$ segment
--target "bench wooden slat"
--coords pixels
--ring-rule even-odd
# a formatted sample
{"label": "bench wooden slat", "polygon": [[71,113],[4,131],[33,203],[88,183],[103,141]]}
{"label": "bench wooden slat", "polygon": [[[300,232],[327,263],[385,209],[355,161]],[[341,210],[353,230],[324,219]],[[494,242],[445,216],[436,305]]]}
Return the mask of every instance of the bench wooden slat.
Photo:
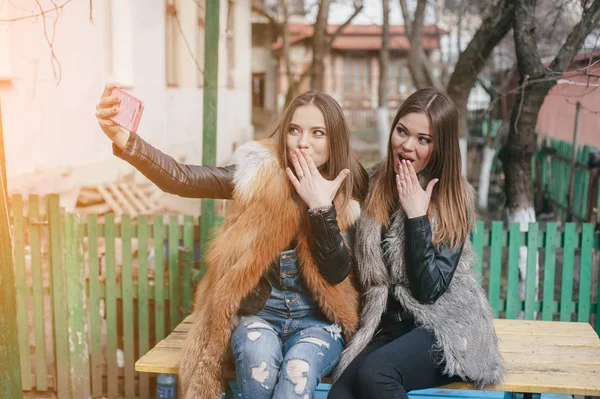
{"label": "bench wooden slat", "polygon": [[[499,339],[500,350],[504,358],[507,372],[505,379],[502,384],[486,387],[486,389],[510,392],[537,393],[546,393],[600,396],[600,340],[591,326],[586,323],[513,320],[495,319],[494,323]],[[192,316],[188,316],[172,333],[136,362],[137,372],[166,373],[176,374],[187,332],[191,328]],[[475,389],[471,383],[457,383],[444,387],[452,389]]]}
{"label": "bench wooden slat", "polygon": [[[548,346],[548,345],[560,347],[565,346],[575,346],[594,347],[595,345],[599,345],[599,341],[597,337],[591,336],[577,336],[577,340],[574,340],[572,335],[548,335],[544,336],[528,335],[506,334],[499,334],[499,342],[506,344],[520,344],[525,345]],[[184,337],[185,337],[185,334],[179,333]]]}

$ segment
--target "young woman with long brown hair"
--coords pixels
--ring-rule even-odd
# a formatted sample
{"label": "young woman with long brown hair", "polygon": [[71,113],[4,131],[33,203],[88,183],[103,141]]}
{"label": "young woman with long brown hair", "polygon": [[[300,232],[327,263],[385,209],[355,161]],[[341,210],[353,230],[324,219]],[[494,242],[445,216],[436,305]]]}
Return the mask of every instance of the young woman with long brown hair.
{"label": "young woman with long brown hair", "polygon": [[476,219],[472,189],[461,175],[461,160],[458,137],[458,115],[456,107],[447,96],[433,89],[423,89],[414,93],[403,102],[394,119],[388,145],[387,157],[373,169],[362,215],[358,222],[355,249],[359,279],[363,289],[363,306],[361,314],[361,326],[343,353],[335,374],[337,379],[328,398],[407,398],[408,391],[439,386],[460,380],[472,381],[481,386],[499,381],[503,374],[503,366],[492,321],[492,313],[484,292],[470,272],[475,255],[467,234]]}
{"label": "young woman with long brown hair", "polygon": [[234,358],[240,390],[246,398],[312,398],[319,382],[337,363],[344,344],[358,327],[359,295],[350,278],[354,262],[350,249],[354,223],[360,215],[360,203],[366,194],[368,176],[351,150],[348,131],[341,108],[331,97],[323,93],[307,92],[294,99],[287,108],[273,138],[247,144],[236,151],[234,165],[222,168],[181,164],[110,120],[118,111],[119,100],[110,95],[112,87],[108,85],[97,108],[97,118],[105,134],[113,141],[115,154],[133,165],[164,191],[186,197],[234,199],[222,228],[212,243],[207,257],[208,271],[196,291],[193,326],[188,334],[179,371],[185,398],[220,398],[228,359]]}

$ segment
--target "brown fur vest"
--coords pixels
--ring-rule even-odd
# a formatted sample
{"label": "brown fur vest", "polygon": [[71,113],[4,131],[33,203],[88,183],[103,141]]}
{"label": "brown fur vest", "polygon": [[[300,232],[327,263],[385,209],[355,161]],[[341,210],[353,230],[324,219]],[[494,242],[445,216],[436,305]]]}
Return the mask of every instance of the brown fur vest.
{"label": "brown fur vest", "polygon": [[[299,265],[304,282],[329,321],[340,325],[347,341],[358,328],[359,295],[349,277],[338,285],[331,285],[322,277],[310,251],[308,234],[310,230],[306,206],[303,201],[298,199],[275,153],[276,147],[272,140],[261,142],[252,142],[241,147],[236,153],[236,170],[234,174],[234,185],[233,202],[221,231],[211,244],[207,260],[209,267],[196,292],[193,327],[188,334],[179,373],[185,398],[217,399],[221,398],[224,376],[224,368],[230,355],[230,338],[236,323],[236,316],[241,302],[257,285],[261,277],[271,266],[276,257],[296,237]],[[354,200],[348,201],[344,208],[340,208],[343,198],[336,198],[337,220],[342,231],[351,227],[358,218],[360,211],[358,203]]]}

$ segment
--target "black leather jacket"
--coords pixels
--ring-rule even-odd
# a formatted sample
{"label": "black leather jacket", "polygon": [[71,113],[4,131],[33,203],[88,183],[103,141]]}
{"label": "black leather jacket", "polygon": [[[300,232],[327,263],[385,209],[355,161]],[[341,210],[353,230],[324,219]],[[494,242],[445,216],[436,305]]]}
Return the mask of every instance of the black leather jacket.
{"label": "black leather jacket", "polygon": [[[231,199],[234,187],[232,181],[235,165],[220,167],[181,164],[171,157],[153,147],[136,134],[132,133],[123,151],[113,145],[113,153],[133,166],[161,189],[166,192],[184,197],[197,198],[208,198]],[[328,211],[310,215],[312,230],[312,253],[322,275],[330,284],[337,284],[343,281],[349,274],[354,261],[346,244],[352,247],[354,239],[354,231],[346,231],[342,237],[336,218],[336,212],[335,207],[331,207]],[[260,297],[265,296],[262,291]]]}
{"label": "black leather jacket", "polygon": [[[457,268],[463,248],[464,243],[454,250],[442,244],[437,247],[433,245],[431,228],[427,215],[415,218],[406,219],[405,225],[406,249],[406,270],[412,295],[419,302],[425,304],[433,304],[447,289]],[[413,316],[406,313],[391,291],[388,296],[388,305],[382,321],[384,324],[410,320]]]}

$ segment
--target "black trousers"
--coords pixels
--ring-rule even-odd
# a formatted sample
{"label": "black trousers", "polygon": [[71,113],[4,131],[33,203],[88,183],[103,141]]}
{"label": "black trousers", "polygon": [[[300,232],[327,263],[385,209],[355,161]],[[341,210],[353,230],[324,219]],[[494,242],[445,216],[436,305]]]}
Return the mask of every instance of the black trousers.
{"label": "black trousers", "polygon": [[431,352],[435,340],[433,334],[422,328],[416,328],[411,321],[386,324],[362,352],[358,355],[332,387],[328,396],[329,399],[384,399],[392,398],[397,399],[406,399],[409,391],[436,387],[459,381],[459,377],[452,377],[442,374],[438,359]]}

